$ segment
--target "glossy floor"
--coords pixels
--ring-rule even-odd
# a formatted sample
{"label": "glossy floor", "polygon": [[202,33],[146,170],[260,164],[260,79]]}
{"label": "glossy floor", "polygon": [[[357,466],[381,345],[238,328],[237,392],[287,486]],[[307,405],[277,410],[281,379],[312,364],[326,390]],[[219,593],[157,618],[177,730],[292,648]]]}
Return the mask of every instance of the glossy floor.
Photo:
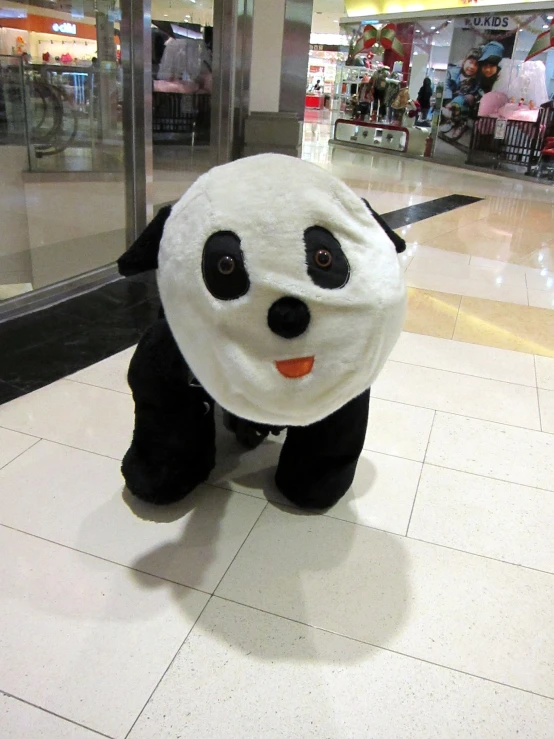
{"label": "glossy floor", "polygon": [[405,332],[374,388],[366,443],[351,492],[325,515],[310,515],[288,507],[272,483],[280,446],[279,438],[247,453],[224,430],[219,430],[218,465],[209,482],[181,504],[161,509],[139,504],[125,489],[118,468],[132,429],[133,407],[125,376],[132,348],[0,407],[0,644],[0,736],[8,738],[87,739],[100,735],[117,739],[242,739],[253,736],[287,738],[551,739],[554,722],[554,547],[554,359]]}
{"label": "glossy floor", "polygon": [[[554,187],[550,184],[497,176],[487,172],[477,172],[384,154],[363,152],[328,146],[330,127],[327,121],[315,120],[305,126],[304,157],[330,169],[370,201],[377,211],[384,212],[454,194],[476,196],[482,200],[450,212],[438,214],[396,230],[409,242],[405,259],[407,284],[420,291],[447,294],[465,299],[465,309],[475,309],[477,324],[486,314],[489,325],[492,313],[502,314],[502,309],[482,304],[482,300],[513,304],[508,310],[515,324],[526,327],[522,335],[509,337],[502,325],[482,332],[472,331],[470,340],[525,351],[526,342],[544,345],[543,335],[552,336],[552,319],[543,311],[554,311]],[[548,351],[554,350],[554,338],[546,342]],[[459,338],[466,340],[466,332],[461,332]],[[445,335],[440,327],[436,336]]]}

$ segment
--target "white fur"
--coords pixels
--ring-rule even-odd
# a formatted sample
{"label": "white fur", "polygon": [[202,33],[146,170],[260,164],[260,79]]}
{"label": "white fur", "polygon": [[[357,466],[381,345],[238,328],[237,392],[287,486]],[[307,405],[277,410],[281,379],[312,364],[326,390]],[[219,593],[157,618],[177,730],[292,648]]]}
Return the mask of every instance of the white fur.
{"label": "white fur", "polygon": [[[214,169],[199,178],[174,207],[166,223],[160,249],[158,281],[167,319],[178,345],[193,373],[220,405],[236,415],[257,422],[276,425],[308,425],[326,417],[371,386],[399,336],[404,319],[406,298],[403,274],[393,245],[360,198],[342,182],[319,167],[294,158],[271,153],[238,160]],[[243,298],[220,302],[209,293],[202,276],[202,251],[208,237],[216,231],[232,230],[239,236],[251,287]],[[308,274],[303,236],[305,229],[315,225],[327,228],[339,241],[350,265],[350,281],[341,289],[324,289],[314,284]],[[305,300],[312,316],[307,332],[294,339],[283,339],[268,329],[267,313],[274,301],[287,295]],[[275,361],[315,355],[312,373],[299,379],[287,379],[276,370]]]}

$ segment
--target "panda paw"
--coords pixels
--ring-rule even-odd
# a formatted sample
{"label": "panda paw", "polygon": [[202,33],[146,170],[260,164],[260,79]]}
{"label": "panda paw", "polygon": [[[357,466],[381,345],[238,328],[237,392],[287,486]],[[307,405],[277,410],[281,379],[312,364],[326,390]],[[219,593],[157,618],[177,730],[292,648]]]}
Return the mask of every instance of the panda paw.
{"label": "panda paw", "polygon": [[156,505],[167,505],[180,501],[207,479],[213,466],[206,460],[198,460],[194,466],[183,464],[182,459],[158,459],[141,454],[133,444],[126,453],[122,463],[122,472],[128,490],[136,497],[148,503]]}

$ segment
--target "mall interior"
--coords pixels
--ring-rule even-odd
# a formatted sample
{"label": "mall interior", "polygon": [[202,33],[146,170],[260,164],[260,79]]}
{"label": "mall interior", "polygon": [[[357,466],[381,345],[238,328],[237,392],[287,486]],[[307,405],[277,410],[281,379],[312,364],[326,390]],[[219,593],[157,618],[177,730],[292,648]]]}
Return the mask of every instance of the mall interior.
{"label": "mall interior", "polygon": [[[554,735],[554,4],[550,0],[98,0],[0,0],[0,738],[5,739],[247,739],[553,739]],[[159,507],[137,499],[125,485],[120,466],[133,434],[134,405],[126,374],[138,341],[161,314],[155,270],[121,278],[115,262],[163,207],[173,205],[209,168],[266,151],[298,157],[338,177],[373,208],[408,246],[393,265],[406,282],[407,312],[401,335],[371,389],[369,420],[353,483],[335,506],[319,511],[296,508],[278,489],[274,477],[287,432],[244,440],[216,410],[217,463],[207,480],[179,502]]]}

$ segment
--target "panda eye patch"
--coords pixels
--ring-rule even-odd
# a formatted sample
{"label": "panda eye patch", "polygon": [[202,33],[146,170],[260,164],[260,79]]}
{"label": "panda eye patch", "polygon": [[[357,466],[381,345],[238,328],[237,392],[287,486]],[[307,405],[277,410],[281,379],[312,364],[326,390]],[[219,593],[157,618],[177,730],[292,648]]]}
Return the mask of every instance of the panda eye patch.
{"label": "panda eye patch", "polygon": [[236,234],[230,231],[221,231],[211,235],[204,246],[202,258],[202,268],[203,278],[207,288],[214,297],[220,300],[234,300],[246,294],[250,286],[249,278],[245,266],[239,238]]}
{"label": "panda eye patch", "polygon": [[307,228],[304,234],[304,239],[306,251],[306,260],[308,273],[313,282],[320,287],[328,289],[335,289],[344,287],[348,281],[350,273],[349,263],[338,241],[327,229],[317,226]]}

